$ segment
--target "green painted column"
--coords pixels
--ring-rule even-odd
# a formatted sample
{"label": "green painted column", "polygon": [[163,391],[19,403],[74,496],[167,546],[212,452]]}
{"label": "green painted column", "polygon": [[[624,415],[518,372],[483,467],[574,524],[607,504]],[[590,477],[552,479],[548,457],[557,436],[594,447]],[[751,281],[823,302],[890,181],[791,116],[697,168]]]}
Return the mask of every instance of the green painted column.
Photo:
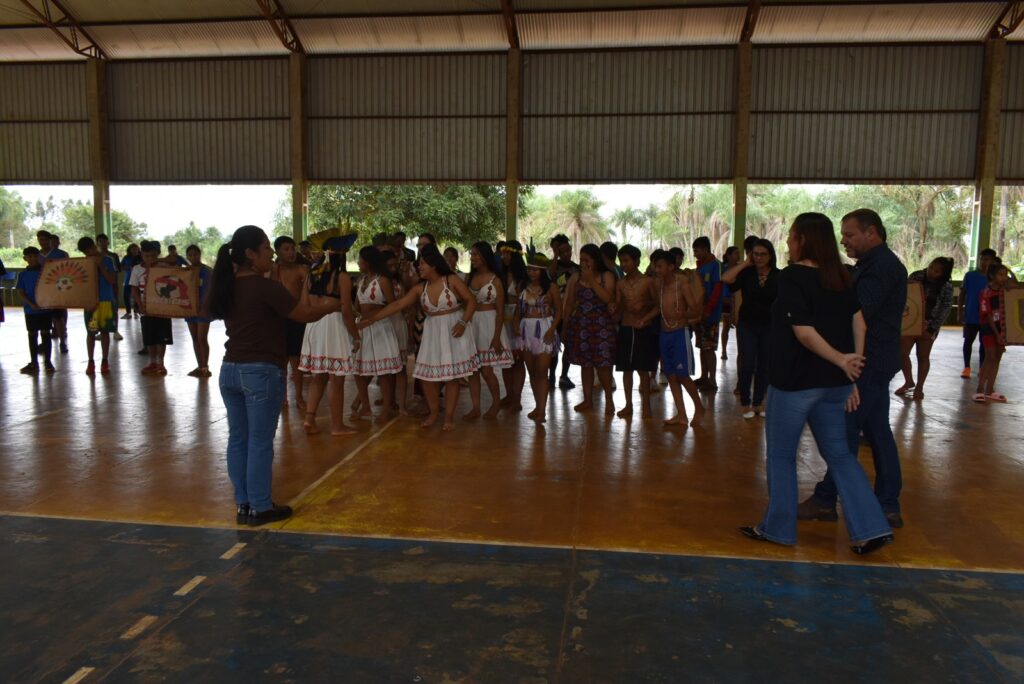
{"label": "green painted column", "polygon": [[979,113],[977,163],[974,184],[975,189],[972,219],[970,254],[970,268],[975,268],[980,250],[991,247],[991,231],[994,208],[994,194],[999,154],[999,143],[1006,59],[1006,42],[1002,39],[989,39],[985,44],[981,105]]}
{"label": "green painted column", "polygon": [[733,188],[733,212],[732,243],[736,246],[742,246],[746,233],[748,176],[749,172],[751,90],[752,68],[752,46],[748,39],[737,44],[736,63],[736,95],[734,141]]}

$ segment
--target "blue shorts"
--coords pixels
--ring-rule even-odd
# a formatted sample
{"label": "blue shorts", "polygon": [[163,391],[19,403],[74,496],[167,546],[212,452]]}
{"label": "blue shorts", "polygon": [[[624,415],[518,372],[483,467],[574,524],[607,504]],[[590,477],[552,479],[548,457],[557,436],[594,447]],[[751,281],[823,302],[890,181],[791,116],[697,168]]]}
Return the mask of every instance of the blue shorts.
{"label": "blue shorts", "polygon": [[660,347],[663,373],[667,376],[689,377],[695,374],[695,361],[688,328],[685,327],[670,331],[663,330],[660,334]]}

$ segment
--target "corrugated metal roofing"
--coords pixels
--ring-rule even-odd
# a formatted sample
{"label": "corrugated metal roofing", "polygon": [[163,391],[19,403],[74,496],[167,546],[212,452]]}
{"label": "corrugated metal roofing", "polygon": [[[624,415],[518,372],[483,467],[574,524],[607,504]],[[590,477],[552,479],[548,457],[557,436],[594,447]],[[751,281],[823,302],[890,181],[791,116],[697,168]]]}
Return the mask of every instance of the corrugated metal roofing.
{"label": "corrugated metal roofing", "polygon": [[88,29],[96,41],[112,59],[125,59],[199,57],[207,56],[216,57],[287,54],[287,50],[274,33],[269,23],[264,20],[249,21],[166,24],[115,25],[93,27]]}
{"label": "corrugated metal roofing", "polygon": [[295,29],[307,51],[312,54],[337,53],[386,52],[507,50],[508,44],[503,18],[499,15],[405,17],[324,19],[294,19]]}
{"label": "corrugated metal roofing", "polygon": [[57,123],[0,123],[0,183],[63,182],[61,183],[90,181],[88,145],[88,123],[61,122]]}
{"label": "corrugated metal roofing", "polygon": [[631,2],[627,0],[513,0],[516,12],[571,10],[602,10],[629,8],[640,4],[651,7],[660,6],[676,7],[684,5],[699,5],[703,6],[718,5],[747,6],[747,0],[643,0]]}
{"label": "corrugated metal roofing", "polygon": [[82,24],[116,22],[186,21],[216,18],[253,18],[262,16],[258,7],[253,0],[61,0],[69,13]]}
{"label": "corrugated metal roofing", "polygon": [[983,40],[1004,6],[1001,2],[955,3],[929,4],[923,3],[911,4],[893,3],[837,5],[768,6],[762,8],[753,38],[754,43],[820,42],[890,42],[935,41],[978,41]]}
{"label": "corrugated metal roofing", "polygon": [[1024,111],[1004,112],[1000,132],[1000,158],[997,173],[997,179],[1005,181],[1024,182]]}
{"label": "corrugated metal roofing", "polygon": [[753,49],[752,70],[752,109],[774,111],[816,111],[975,110],[979,107],[984,49],[979,45],[953,46],[877,46],[762,47]]}
{"label": "corrugated metal roofing", "polygon": [[523,120],[522,176],[525,182],[650,181],[719,180],[730,177],[733,153],[732,146],[734,116],[730,114],[711,115],[567,117],[531,117]]}
{"label": "corrugated metal roofing", "polygon": [[971,181],[974,173],[978,118],[977,113],[935,114],[905,113],[763,113],[751,115],[751,180],[761,182],[813,179],[822,182],[850,182],[882,179],[912,181],[945,180]]}
{"label": "corrugated metal roofing", "polygon": [[506,109],[505,75],[506,54],[406,56],[342,57],[311,58],[309,62],[308,108],[310,117],[393,116],[504,116]]}
{"label": "corrugated metal roofing", "polygon": [[1024,111],[1024,45],[1007,45],[1006,56],[1005,87],[1003,101],[1003,109]]}
{"label": "corrugated metal roofing", "polygon": [[517,16],[521,46],[525,49],[652,46],[732,44],[738,42],[744,17],[744,9],[727,7],[723,8],[662,9],[630,11],[526,14]]}
{"label": "corrugated metal roofing", "polygon": [[476,12],[501,12],[501,0],[282,0],[287,12],[294,17],[306,15],[318,15],[322,16],[337,15],[410,14],[430,14]]}
{"label": "corrugated metal roofing", "polygon": [[0,92],[8,95],[0,100],[0,121],[82,121],[88,121],[85,66],[82,62],[57,64],[0,65]]}
{"label": "corrugated metal roofing", "polygon": [[375,180],[460,180],[499,181],[505,177],[505,120],[501,118],[419,118],[415,119],[316,119],[309,122],[309,170],[311,181]]}
{"label": "corrugated metal roofing", "polygon": [[735,51],[722,49],[602,52],[541,53],[523,55],[522,108],[524,115],[543,114],[577,114],[699,112],[731,111],[734,106]]}
{"label": "corrugated metal roofing", "polygon": [[50,61],[83,60],[86,58],[73,52],[48,28],[25,28],[21,29],[0,29],[0,61]]}

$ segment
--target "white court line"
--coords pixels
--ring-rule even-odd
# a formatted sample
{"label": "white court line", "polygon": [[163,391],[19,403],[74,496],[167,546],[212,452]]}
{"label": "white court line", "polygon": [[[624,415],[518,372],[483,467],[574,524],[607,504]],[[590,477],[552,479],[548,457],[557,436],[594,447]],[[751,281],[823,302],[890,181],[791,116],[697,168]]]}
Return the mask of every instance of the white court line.
{"label": "white court line", "polygon": [[187,583],[177,590],[174,594],[174,596],[184,596],[191,592],[196,587],[204,581],[206,577],[201,575],[197,575]]}
{"label": "white court line", "polygon": [[344,458],[325,472],[322,476],[308,486],[301,492],[290,500],[288,505],[294,508],[299,502],[307,496],[342,466],[349,461],[363,449],[376,439],[394,424],[397,422],[398,418],[394,418],[385,425],[352,451]]}
{"label": "white court line", "polygon": [[82,667],[72,675],[72,676],[65,680],[63,684],[77,684],[82,681],[92,673],[96,669],[92,667]]}
{"label": "white court line", "polygon": [[222,560],[229,560],[231,559],[246,546],[246,543],[237,543],[219,557]]}
{"label": "white court line", "polygon": [[135,638],[159,619],[156,616],[148,615],[139,619],[136,623],[120,636],[120,639],[125,640],[130,640]]}

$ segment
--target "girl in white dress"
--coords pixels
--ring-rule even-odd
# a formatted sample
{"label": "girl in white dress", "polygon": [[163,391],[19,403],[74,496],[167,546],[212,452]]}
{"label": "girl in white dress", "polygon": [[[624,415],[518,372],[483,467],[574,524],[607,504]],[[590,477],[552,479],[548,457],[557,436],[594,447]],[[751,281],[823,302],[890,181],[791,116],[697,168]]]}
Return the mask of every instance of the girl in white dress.
{"label": "girl in white dress", "polygon": [[316,413],[324,392],[324,386],[329,384],[331,435],[348,435],[357,432],[344,423],[344,384],[346,375],[353,375],[355,368],[354,355],[359,349],[360,335],[356,327],[352,307],[352,282],[345,270],[344,253],[331,251],[322,258],[327,260],[318,276],[314,265],[310,291],[315,297],[340,300],[340,310],[306,326],[299,362],[299,370],[313,375],[303,427],[307,434],[317,434]]}
{"label": "girl in white dress", "polygon": [[546,421],[546,407],[549,390],[548,373],[552,356],[559,351],[560,343],[557,331],[562,319],[562,300],[557,286],[548,275],[549,261],[544,255],[536,254],[529,258],[527,269],[529,279],[526,288],[520,293],[514,324],[514,346],[520,352],[529,375],[536,408],[527,416],[539,424]]}
{"label": "girl in white dress", "polygon": [[[384,408],[380,418],[386,419],[390,416],[394,402],[395,377],[403,368],[402,355],[391,319],[384,319],[361,330],[361,343],[359,351],[355,356],[355,371],[360,406],[359,417],[372,417],[371,405],[369,400],[368,389],[371,379],[377,376]],[[361,275],[356,288],[356,295],[361,317],[365,318],[395,299],[393,284],[388,274],[385,257],[376,247],[368,246],[360,250],[358,263]]]}
{"label": "girl in white dress", "polygon": [[512,368],[513,358],[510,339],[504,325],[505,292],[499,274],[495,273],[496,263],[493,251],[487,242],[478,242],[471,247],[471,270],[467,278],[467,284],[471,293],[475,296],[477,305],[472,321],[472,326],[481,370],[470,378],[470,391],[473,409],[464,417],[474,419],[480,416],[481,396],[481,376],[486,384],[491,395],[491,404],[484,418],[495,418],[501,406],[499,385],[494,369]]}
{"label": "girl in white dress", "polygon": [[[513,325],[519,296],[528,283],[528,279],[521,242],[513,240],[498,244],[504,275],[505,293],[504,322],[509,341],[514,341]],[[521,353],[513,349],[514,362],[512,368],[502,368],[503,381],[507,393],[501,404],[514,411],[522,411],[521,398],[525,382],[526,372]]]}
{"label": "girl in white dress", "polygon": [[445,416],[443,428],[446,432],[454,429],[454,416],[459,394],[459,379],[471,377],[479,368],[475,339],[471,333],[471,322],[476,306],[476,301],[462,280],[452,275],[450,268],[435,245],[429,244],[420,249],[419,272],[422,281],[411,289],[400,299],[391,303],[360,322],[359,327],[366,327],[419,302],[426,316],[413,376],[422,380],[430,413],[420,426],[429,428],[436,422],[440,412],[440,385],[445,383]]}

